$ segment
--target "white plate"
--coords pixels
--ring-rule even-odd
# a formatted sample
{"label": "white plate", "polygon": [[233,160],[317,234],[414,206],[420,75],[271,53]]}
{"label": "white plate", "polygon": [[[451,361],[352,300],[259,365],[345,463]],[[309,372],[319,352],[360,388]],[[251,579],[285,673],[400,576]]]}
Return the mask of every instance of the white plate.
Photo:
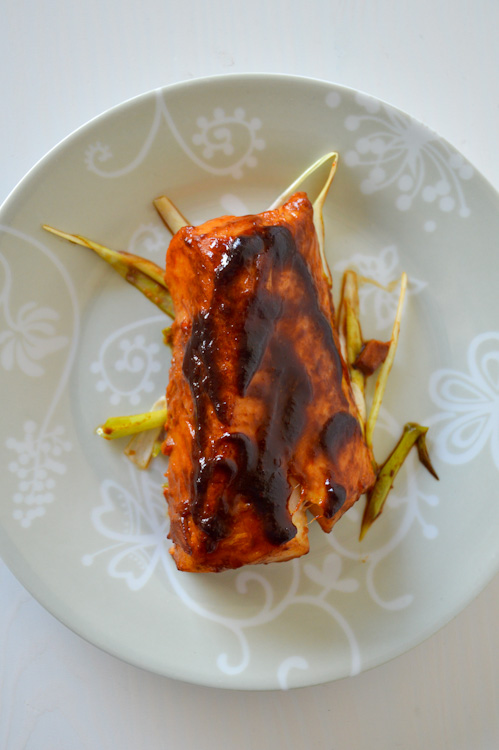
{"label": "white plate", "polygon": [[[328,83],[290,77],[247,75],[193,81],[148,94],[109,111],[68,138],[31,171],[3,206],[0,217],[0,368],[2,387],[2,481],[0,550],[15,574],[49,611],[92,643],[134,664],[171,677],[213,686],[267,689],[315,684],[358,673],[407,650],[438,629],[470,601],[497,570],[499,435],[498,196],[462,156],[430,130],[380,101]],[[220,574],[178,574],[168,553],[161,460],[151,472],[137,472],[122,456],[118,446],[101,442],[92,431],[108,415],[146,410],[167,383],[168,354],[160,339],[165,317],[91,253],[43,233],[43,222],[148,256],[162,265],[169,237],[150,204],[159,193],[169,193],[193,223],[221,214],[263,210],[296,175],[323,153],[336,148],[340,152],[340,166],[326,206],[327,256],[337,276],[348,263],[386,285],[405,269],[411,278],[397,357],[375,442],[380,461],[408,420],[430,423],[429,442],[441,480],[438,484],[412,457],[398,477],[387,510],[362,542],[357,541],[361,508],[355,506],[328,537],[312,525],[310,554],[299,561]],[[362,288],[365,334],[383,338],[389,334],[396,298],[374,287]]]}

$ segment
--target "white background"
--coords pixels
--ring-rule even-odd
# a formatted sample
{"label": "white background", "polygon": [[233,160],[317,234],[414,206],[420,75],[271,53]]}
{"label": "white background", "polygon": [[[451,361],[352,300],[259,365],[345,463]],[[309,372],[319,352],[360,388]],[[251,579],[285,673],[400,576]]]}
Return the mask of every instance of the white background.
{"label": "white background", "polygon": [[[499,3],[495,0],[245,0],[141,0],[44,0],[3,0],[1,17],[0,74],[2,101],[0,121],[0,202],[43,154],[74,129],[111,106],[150,89],[198,76],[244,72],[277,72],[317,77],[360,89],[404,109],[452,142],[498,189],[499,185]],[[117,661],[76,637],[39,606],[0,562],[0,750],[68,750],[198,748],[355,750],[415,749],[495,750],[499,745],[499,577],[446,628],[413,651],[364,675],[327,685],[284,693],[237,693],[191,686],[155,676]]]}

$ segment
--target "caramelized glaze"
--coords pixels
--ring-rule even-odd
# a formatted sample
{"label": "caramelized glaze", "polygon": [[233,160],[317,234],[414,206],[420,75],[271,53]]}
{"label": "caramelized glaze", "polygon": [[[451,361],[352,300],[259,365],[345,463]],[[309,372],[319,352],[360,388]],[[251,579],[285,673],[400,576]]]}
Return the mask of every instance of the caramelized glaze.
{"label": "caramelized glaze", "polygon": [[[288,502],[295,486],[301,485],[301,503],[312,507],[325,527],[358,497],[372,477],[369,453],[363,442],[334,326],[331,297],[320,264],[310,202],[300,193],[280,209],[253,217],[225,217],[197,228],[185,228],[175,236],[168,252],[166,279],[174,297],[177,316],[173,327],[174,357],[167,395],[170,414],[170,464],[166,496],[170,507],[173,554],[184,569],[219,569],[279,557],[279,550],[301,554],[308,549],[306,533],[294,517]],[[241,516],[246,518],[246,530],[241,530]],[[345,473],[345,463],[350,464],[350,476]]]}

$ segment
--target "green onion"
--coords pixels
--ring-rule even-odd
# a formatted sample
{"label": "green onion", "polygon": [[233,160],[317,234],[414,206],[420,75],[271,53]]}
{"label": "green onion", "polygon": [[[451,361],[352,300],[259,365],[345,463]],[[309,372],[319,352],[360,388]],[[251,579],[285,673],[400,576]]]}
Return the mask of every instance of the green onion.
{"label": "green onion", "polygon": [[164,196],[161,196],[154,200],[153,203],[161,218],[171,233],[176,234],[182,227],[190,225],[188,221],[168,197]]}
{"label": "green onion", "polygon": [[362,540],[374,521],[380,516],[395,478],[414,444],[417,445],[419,459],[432,475],[437,479],[439,479],[431,463],[426,445],[426,435],[428,428],[415,423],[407,423],[404,427],[402,435],[396,446],[379,471],[375,485],[368,495],[367,501],[362,521],[359,540]]}
{"label": "green onion", "polygon": [[356,360],[362,349],[363,339],[359,316],[359,305],[357,276],[354,271],[348,270],[343,275],[340,319],[342,332],[345,344],[345,358],[347,362],[354,399],[359,413],[360,422],[363,432],[365,428],[366,416],[365,387],[365,377],[363,373],[353,367]]}
{"label": "green onion", "polygon": [[338,160],[338,156],[337,152],[330,152],[320,158],[309,167],[281,193],[278,197],[271,205],[268,210],[272,210],[279,207],[294,194],[311,175],[329,161],[331,161],[331,165],[325,181],[318,195],[313,202],[313,218],[318,240],[320,254],[323,266],[324,273],[330,285],[332,285],[332,279],[330,270],[325,255],[325,236],[322,211],[324,203],[337,168]]}
{"label": "green onion", "polygon": [[140,414],[128,416],[114,417],[109,418],[105,423],[97,428],[96,433],[100,436],[108,440],[119,438],[154,429],[159,427],[163,427],[166,421],[167,411],[165,406],[165,408]]}
{"label": "green onion", "polygon": [[401,278],[401,286],[398,304],[388,352],[387,356],[380,370],[375,387],[373,400],[366,425],[366,441],[368,446],[372,448],[372,439],[374,430],[382,400],[386,389],[387,380],[393,363],[398,343],[403,304],[407,286],[407,274],[403,272]]}
{"label": "green onion", "polygon": [[90,248],[109,264],[129,283],[140,291],[152,302],[165,313],[174,319],[174,312],[172,299],[164,281],[164,271],[152,261],[126,252],[112,250],[82,236],[67,233],[47,225],[42,225],[45,230],[61,238],[81,246]]}

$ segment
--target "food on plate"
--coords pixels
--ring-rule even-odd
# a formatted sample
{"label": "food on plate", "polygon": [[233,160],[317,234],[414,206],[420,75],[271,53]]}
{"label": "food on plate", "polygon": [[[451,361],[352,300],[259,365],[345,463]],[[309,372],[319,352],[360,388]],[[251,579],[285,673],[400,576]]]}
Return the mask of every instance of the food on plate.
{"label": "food on plate", "polygon": [[310,509],[325,531],[375,482],[371,453],[363,438],[345,364],[342,360],[338,336],[333,325],[334,313],[329,286],[323,272],[311,204],[304,193],[297,193],[280,208],[254,216],[222,217],[196,227],[184,227],[173,238],[167,253],[165,281],[173,296],[176,317],[173,326],[173,357],[167,394],[168,421],[165,448],[170,457],[166,488],[175,561],[181,570],[218,570],[250,563],[289,559],[308,552],[306,509]]}
{"label": "food on plate", "polygon": [[[108,249],[83,237],[46,229],[95,251],[174,320],[164,337],[174,350],[167,391],[148,414],[111,418],[98,431],[105,438],[135,434],[125,452],[142,468],[160,450],[169,457],[165,495],[169,507],[171,552],[179,569],[192,572],[218,571],[250,564],[289,560],[307,553],[309,548],[307,511],[327,533],[363,493],[369,493],[360,536],[381,512],[393,478],[414,442],[424,465],[433,472],[425,446],[426,429],[412,424],[383,467],[377,467],[372,448],[373,432],[397,344],[407,277],[402,275],[400,299],[390,342],[364,341],[359,320],[357,275],[352,271],[345,272],[337,319],[331,293],[331,276],[325,259],[322,207],[336,169],[337,154],[328,154],[306,171],[267,210],[257,215],[220,217],[193,227],[164,195],[154,204],[174,235],[167,251],[165,271],[146,260]],[[313,204],[299,188],[306,177],[328,164],[328,177]],[[371,409],[367,414],[365,391],[366,378],[379,370]]]}

